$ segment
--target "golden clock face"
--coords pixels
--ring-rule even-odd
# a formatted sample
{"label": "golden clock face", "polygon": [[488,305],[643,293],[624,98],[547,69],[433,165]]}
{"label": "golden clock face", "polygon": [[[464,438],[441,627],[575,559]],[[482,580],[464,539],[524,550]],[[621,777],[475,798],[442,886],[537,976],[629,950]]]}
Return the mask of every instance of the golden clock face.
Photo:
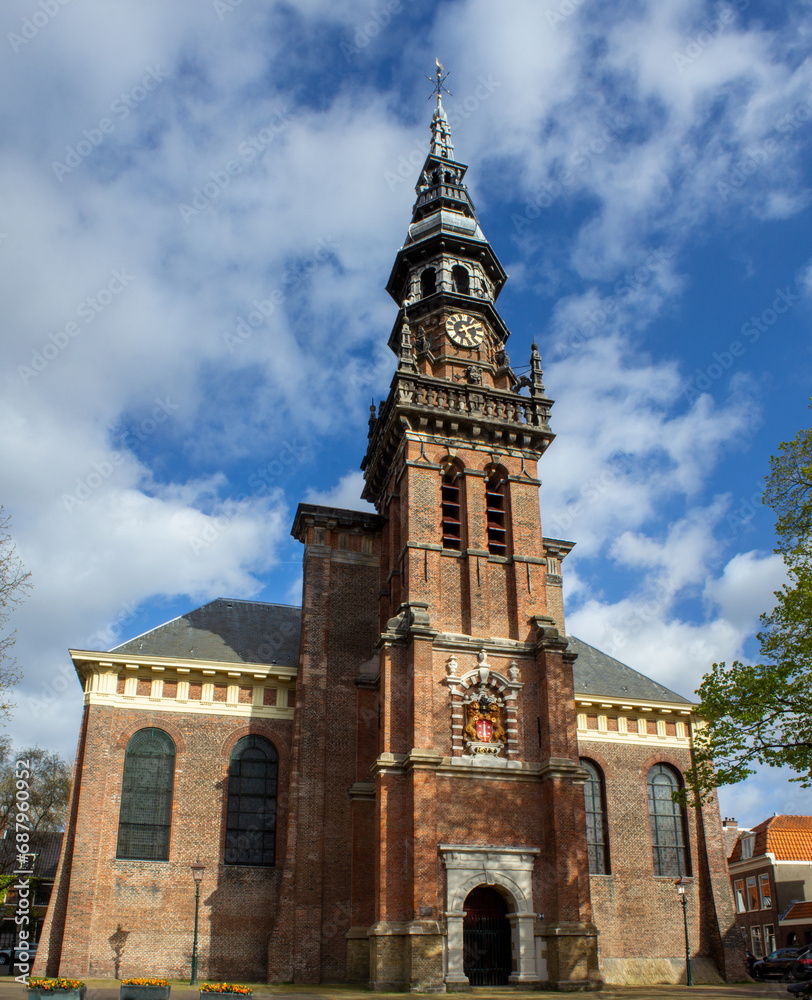
{"label": "golden clock face", "polygon": [[475,317],[467,314],[458,313],[450,315],[446,320],[446,330],[450,339],[457,345],[468,348],[472,348],[481,344],[485,336],[485,328],[482,322]]}

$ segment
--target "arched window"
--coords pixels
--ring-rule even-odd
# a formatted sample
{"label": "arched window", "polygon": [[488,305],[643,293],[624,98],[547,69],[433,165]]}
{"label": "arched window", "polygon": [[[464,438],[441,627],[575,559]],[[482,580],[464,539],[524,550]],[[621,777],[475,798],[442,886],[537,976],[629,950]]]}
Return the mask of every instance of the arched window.
{"label": "arched window", "polygon": [[232,750],[229,767],[225,860],[226,865],[274,866],[275,862],[275,845],[277,812],[278,752],[270,741],[260,736],[250,735],[240,739]]}
{"label": "arched window", "polygon": [[682,782],[674,769],[664,764],[657,764],[649,771],[647,779],[649,811],[654,873],[659,876],[691,875],[690,857],[687,848],[687,827],[684,809],[672,799],[672,793],[682,788]]}
{"label": "arched window", "polygon": [[610,873],[605,800],[605,788],[602,774],[598,767],[590,761],[581,759],[581,766],[587,771],[588,777],[584,787],[589,873],[603,875]]}
{"label": "arched window", "polygon": [[469,274],[466,268],[460,265],[455,265],[452,269],[451,275],[452,277],[453,290],[458,293],[467,295],[470,294]]}
{"label": "arched window", "polygon": [[442,531],[442,544],[444,549],[462,550],[463,500],[463,484],[464,478],[461,467],[455,461],[447,466],[442,479],[441,523]]}
{"label": "arched window", "polygon": [[171,824],[176,749],[174,742],[166,732],[156,728],[146,728],[135,733],[128,742],[124,762],[116,857],[123,859],[168,861]]}
{"label": "arched window", "polygon": [[498,555],[507,555],[506,499],[506,478],[503,471],[496,469],[486,479],[486,509],[488,549],[491,554]]}
{"label": "arched window", "polygon": [[425,268],[420,275],[421,289],[421,296],[424,298],[436,292],[436,272],[434,268]]}

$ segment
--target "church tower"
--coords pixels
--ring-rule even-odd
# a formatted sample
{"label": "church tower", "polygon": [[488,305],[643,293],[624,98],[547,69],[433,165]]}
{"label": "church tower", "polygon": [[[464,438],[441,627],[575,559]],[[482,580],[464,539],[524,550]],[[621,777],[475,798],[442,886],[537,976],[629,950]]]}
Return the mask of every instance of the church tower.
{"label": "church tower", "polygon": [[363,495],[377,508],[369,513],[300,503],[291,532],[304,546],[302,608],[220,598],[107,650],[71,650],[85,703],[68,818],[51,902],[39,942],[36,973],[66,976],[189,976],[196,912],[189,871],[199,857],[207,870],[200,900],[199,973],[206,978],[299,983],[366,982],[375,990],[447,991],[508,984],[573,990],[609,983],[679,982],[684,972],[683,926],[673,919],[678,879],[699,982],[745,975],[717,804],[681,809],[672,797],[691,764],[696,705],[564,631],[561,564],[573,543],[542,536],[536,464],[553,440],[537,345],[519,378],[507,356],[508,331],[495,305],[507,277],[480,226],[453,148],[438,75],[431,148],[418,180],[412,220],[386,286],[399,308],[388,343],[398,359],[388,396],[370,415]]}
{"label": "church tower", "polygon": [[[597,979],[597,948],[590,904],[582,771],[578,757],[571,662],[564,634],[560,562],[573,545],[541,537],[536,463],[553,439],[538,350],[532,346],[528,375],[516,378],[506,350],[509,333],[495,306],[507,276],[481,228],[464,181],[467,167],[455,159],[438,74],[437,103],[431,123],[432,145],[419,177],[411,224],[386,286],[399,308],[388,344],[398,359],[388,398],[370,413],[363,496],[377,507],[378,517],[301,505],[293,533],[306,544],[302,647],[299,675],[298,753],[324,730],[324,718],[305,715],[327,664],[327,699],[337,714],[351,709],[338,662],[347,663],[341,622],[352,621],[355,652],[356,781],[352,787],[351,922],[346,938],[348,975],[380,989],[466,989],[471,984],[563,984],[587,987]],[[365,657],[357,613],[372,594],[369,561],[378,565],[376,635]],[[320,854],[303,815],[293,810],[291,831],[305,840],[296,867]],[[473,925],[492,918],[500,929],[501,944],[478,949]],[[299,806],[330,791],[302,776]],[[313,630],[308,628],[308,607],[322,608],[325,599],[335,610]],[[358,572],[339,589],[326,583],[353,558]],[[319,942],[321,968],[335,943]],[[301,901],[303,885],[289,893]]]}

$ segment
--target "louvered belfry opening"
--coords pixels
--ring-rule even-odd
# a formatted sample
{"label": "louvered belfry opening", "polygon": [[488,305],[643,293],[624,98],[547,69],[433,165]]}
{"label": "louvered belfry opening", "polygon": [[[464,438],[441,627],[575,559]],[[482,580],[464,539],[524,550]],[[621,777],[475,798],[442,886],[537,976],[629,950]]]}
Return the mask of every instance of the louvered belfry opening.
{"label": "louvered belfry opening", "polygon": [[486,508],[488,549],[491,554],[503,556],[507,554],[506,501],[506,481],[504,473],[500,470],[494,470],[486,481]]}
{"label": "louvered belfry opening", "polygon": [[462,470],[455,462],[447,467],[442,480],[442,510],[441,514],[442,544],[444,549],[462,550],[462,531],[463,477]]}
{"label": "louvered belfry opening", "polygon": [[463,959],[464,971],[471,986],[494,986],[507,985],[511,971],[511,930],[507,915],[507,903],[495,889],[487,886],[479,886],[471,891],[464,904],[465,915],[463,926],[464,955]]}

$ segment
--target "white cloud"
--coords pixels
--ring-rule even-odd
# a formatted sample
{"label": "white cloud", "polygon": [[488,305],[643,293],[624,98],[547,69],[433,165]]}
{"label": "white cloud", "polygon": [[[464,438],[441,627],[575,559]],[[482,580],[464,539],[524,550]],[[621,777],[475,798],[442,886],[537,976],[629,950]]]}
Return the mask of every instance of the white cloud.
{"label": "white cloud", "polygon": [[364,485],[363,473],[354,471],[344,474],[335,486],[325,491],[320,491],[313,489],[308,490],[305,497],[305,502],[325,506],[374,513],[375,509],[373,505],[360,498]]}

